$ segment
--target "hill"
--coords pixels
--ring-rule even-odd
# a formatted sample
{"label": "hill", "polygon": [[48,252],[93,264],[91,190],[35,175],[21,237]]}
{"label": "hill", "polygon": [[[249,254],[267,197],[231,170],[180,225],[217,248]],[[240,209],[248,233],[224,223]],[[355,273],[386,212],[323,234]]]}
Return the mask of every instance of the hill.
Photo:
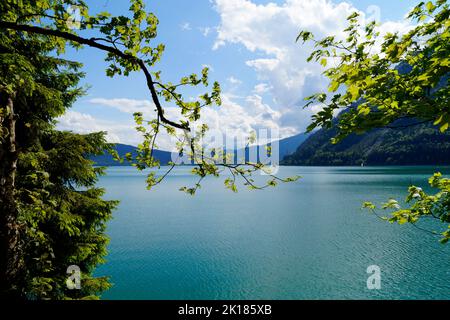
{"label": "hill", "polygon": [[280,159],[284,159],[286,156],[291,155],[296,152],[297,149],[308,139],[309,135],[310,134],[302,133],[295,136],[284,139],[279,141],[280,151]]}
{"label": "hill", "polygon": [[[279,161],[283,160],[285,157],[294,153],[300,145],[306,141],[309,135],[304,133],[287,138],[283,139],[279,141]],[[249,148],[246,148],[245,152],[247,161],[250,161],[249,156],[250,153],[255,154],[259,154],[259,151],[264,152],[266,145],[262,146],[253,146]],[[237,151],[235,151],[235,157],[237,157]],[[258,161],[260,160],[258,155]]]}
{"label": "hill", "polygon": [[[105,155],[92,157],[92,160],[99,166],[130,166],[130,163],[126,161],[122,163],[115,161],[109,153],[103,154]],[[136,156],[136,147],[128,145],[120,144],[116,144],[115,148],[118,153],[122,158],[128,153],[132,153],[133,157]],[[154,153],[155,158],[160,161],[161,165],[167,165],[171,160],[171,152],[162,151],[158,150],[155,150]]]}
{"label": "hill", "polygon": [[[286,156],[294,153],[297,148],[307,139],[308,135],[306,134],[300,134],[295,136],[280,140],[279,144],[280,156],[280,160]],[[103,154],[105,155],[100,156],[92,157],[92,160],[96,162],[96,165],[101,166],[128,166],[131,164],[127,162],[121,163],[114,160],[112,156],[108,153]],[[134,157],[136,154],[136,147],[128,145],[121,144],[117,144],[115,148],[121,157],[123,157],[128,153],[132,153]],[[161,165],[167,165],[171,160],[171,152],[155,150],[155,158],[161,162]],[[248,157],[248,150],[246,150],[247,159]],[[258,147],[251,147],[254,148],[260,148]]]}
{"label": "hill", "polygon": [[323,129],[310,136],[297,150],[294,154],[285,158],[282,163],[286,165],[327,166],[380,165],[450,165],[450,133],[443,134],[435,127],[430,124],[425,124],[414,126],[415,120],[404,120],[395,124],[405,128],[389,129],[379,129],[360,135],[352,135],[345,139],[341,143],[334,145],[330,143],[330,139],[334,137],[336,133],[335,129],[327,130]]}

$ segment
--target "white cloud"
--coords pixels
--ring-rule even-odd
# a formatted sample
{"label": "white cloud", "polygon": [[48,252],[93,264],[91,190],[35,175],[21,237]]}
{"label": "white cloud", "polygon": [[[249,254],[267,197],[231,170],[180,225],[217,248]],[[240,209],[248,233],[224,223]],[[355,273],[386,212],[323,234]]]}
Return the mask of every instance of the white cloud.
{"label": "white cloud", "polygon": [[[278,131],[283,138],[297,133],[295,126],[283,124],[283,113],[270,107],[256,91],[255,94],[242,98],[229,93],[222,94],[223,105],[219,107],[212,107],[201,109],[201,119],[196,125],[207,124],[211,131],[219,131],[237,138],[242,144],[252,131],[261,129],[274,130]],[[107,137],[109,142],[137,145],[143,141],[140,135],[136,130],[131,114],[135,112],[142,112],[150,121],[155,115],[153,102],[145,100],[138,100],[122,98],[109,99],[101,98],[88,100],[93,104],[114,109],[124,113],[128,120],[106,120],[97,118],[89,114],[72,111],[67,112],[64,116],[59,119],[58,129],[72,131],[85,134],[93,132],[104,131],[108,133]],[[157,143],[160,150],[173,150],[176,142],[161,131]],[[165,107],[165,115],[172,120],[177,121],[181,119],[179,108],[175,107]]]}
{"label": "white cloud", "polygon": [[242,103],[238,103],[233,95],[225,93],[222,97],[223,102],[221,107],[207,108],[202,110],[201,122],[208,124],[209,128],[213,130],[225,132],[229,135],[237,137],[239,139],[245,139],[253,131],[262,129],[278,131],[281,137],[287,137],[296,134],[298,130],[293,126],[281,126],[282,112],[274,110],[268,105],[264,103],[262,97],[256,94],[245,97],[242,101]]}
{"label": "white cloud", "polygon": [[254,68],[255,70],[260,71],[268,70],[269,71],[274,71],[280,63],[280,59],[257,59],[253,60],[250,60],[246,62],[247,65]]}
{"label": "white cloud", "polygon": [[[230,93],[223,93],[222,98],[222,106],[205,108],[201,112],[201,120],[195,125],[207,124],[211,131],[219,131],[237,138],[242,144],[252,131],[261,129],[274,130],[278,131],[283,138],[297,134],[296,126],[283,125],[283,113],[273,109],[263,101],[262,97],[256,93],[243,98],[238,97]],[[130,115],[128,121],[119,120],[115,121],[99,119],[88,114],[70,111],[59,119],[58,129],[63,130],[68,130],[80,133],[87,133],[101,131],[108,131],[108,140],[112,142],[136,145],[142,142],[142,138],[135,130],[135,125]],[[91,103],[118,110],[123,113],[129,115],[135,112],[143,112],[150,120],[155,114],[152,110],[153,103],[145,100],[137,100],[121,98],[111,99],[98,98],[89,100]],[[161,131],[158,140],[159,148],[165,150],[173,150],[175,146],[175,141]],[[170,120],[178,121],[181,117],[179,109],[175,107],[167,107],[164,112]]]}
{"label": "white cloud", "polygon": [[[353,11],[359,11],[365,24],[366,14],[358,10],[347,2],[336,3],[329,0],[287,0],[281,4],[270,3],[264,4],[257,4],[250,0],[214,0],[215,8],[219,14],[221,21],[217,29],[217,36],[213,49],[217,50],[228,44],[240,44],[250,52],[254,52],[254,58],[244,62],[254,70],[259,81],[266,83],[266,86],[255,87],[255,93],[261,94],[270,90],[277,110],[283,110],[289,114],[298,113],[294,118],[298,120],[297,126],[298,130],[304,130],[310,121],[310,117],[313,111],[300,108],[304,103],[304,97],[326,90],[328,80],[322,76],[323,69],[319,64],[305,62],[313,48],[309,43],[304,45],[294,42],[300,30],[308,30],[314,33],[318,39],[330,35],[343,36],[342,32],[347,26],[347,18]],[[398,31],[404,32],[412,27],[406,22],[387,22],[380,25],[380,30],[392,32]],[[281,120],[289,120],[282,116]]]}
{"label": "white cloud", "polygon": [[140,140],[139,136],[135,130],[132,121],[127,124],[120,122],[108,121],[95,118],[91,115],[74,111],[68,111],[66,114],[59,118],[57,128],[60,130],[71,131],[82,134],[85,134],[102,131],[107,132],[107,141],[113,143],[122,143],[136,145],[138,144]]}
{"label": "white cloud", "polygon": [[212,29],[209,27],[199,27],[198,29],[204,37],[209,37],[207,36],[211,33]]}
{"label": "white cloud", "polygon": [[260,83],[256,85],[255,84],[254,91],[255,93],[260,95],[269,92],[272,88],[272,87],[266,83]]}
{"label": "white cloud", "polygon": [[228,78],[227,77],[227,81],[233,85],[238,85],[242,84],[242,81],[238,79],[233,76],[232,76]]}
{"label": "white cloud", "polygon": [[186,22],[182,24],[181,23],[180,27],[182,31],[188,31],[192,30],[191,24],[188,22]]}
{"label": "white cloud", "polygon": [[119,111],[132,114],[138,112],[144,113],[148,113],[154,111],[156,107],[155,107],[154,103],[148,100],[142,100],[126,99],[122,98],[118,99],[113,99],[96,98],[88,100],[88,102],[95,105],[99,105],[113,108]]}

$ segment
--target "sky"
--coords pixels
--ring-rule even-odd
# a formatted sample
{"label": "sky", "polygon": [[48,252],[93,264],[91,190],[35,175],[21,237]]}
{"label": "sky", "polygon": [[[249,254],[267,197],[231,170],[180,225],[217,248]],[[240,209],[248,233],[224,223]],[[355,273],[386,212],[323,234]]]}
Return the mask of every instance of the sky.
{"label": "sky", "polygon": [[[380,22],[380,32],[406,32],[412,25],[403,18],[417,1],[367,0],[342,1],[334,0],[205,0],[147,0],[147,10],[156,14],[160,21],[156,43],[164,43],[166,47],[162,60],[152,71],[161,70],[163,81],[176,83],[182,76],[200,72],[204,66],[210,67],[210,79],[219,81],[222,87],[223,105],[218,108],[203,109],[202,119],[210,128],[224,130],[240,137],[258,129],[276,130],[282,138],[304,132],[316,108],[303,110],[304,98],[312,94],[325,91],[327,87],[327,81],[322,75],[324,69],[318,64],[305,62],[312,47],[294,42],[300,30],[306,29],[321,37],[339,34],[346,26],[346,17],[357,9],[366,21],[375,19]],[[58,129],[84,133],[107,130],[109,142],[137,145],[142,139],[134,129],[133,112],[142,112],[151,116],[153,108],[143,76],[139,72],[126,77],[108,78],[105,73],[104,53],[91,47],[76,51],[68,50],[67,57],[83,63],[86,74],[83,84],[89,86],[87,95],[79,99],[70,110],[59,120]],[[129,2],[124,0],[87,0],[91,12],[108,11],[115,15],[124,15],[128,13]],[[161,137],[158,148],[171,151],[175,144],[166,137]],[[177,111],[169,107],[168,114]]]}

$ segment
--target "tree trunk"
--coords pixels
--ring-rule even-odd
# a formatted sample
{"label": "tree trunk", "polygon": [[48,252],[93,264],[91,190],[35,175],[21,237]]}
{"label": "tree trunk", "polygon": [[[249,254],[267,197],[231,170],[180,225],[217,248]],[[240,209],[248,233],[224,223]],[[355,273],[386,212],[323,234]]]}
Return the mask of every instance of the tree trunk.
{"label": "tree trunk", "polygon": [[15,195],[15,180],[18,156],[16,138],[16,116],[14,112],[14,107],[13,98],[9,95],[2,101],[6,101],[6,113],[0,119],[0,124],[4,131],[0,139],[0,298],[14,299],[20,297],[23,266],[23,261],[21,251],[21,228],[18,219],[18,207]]}

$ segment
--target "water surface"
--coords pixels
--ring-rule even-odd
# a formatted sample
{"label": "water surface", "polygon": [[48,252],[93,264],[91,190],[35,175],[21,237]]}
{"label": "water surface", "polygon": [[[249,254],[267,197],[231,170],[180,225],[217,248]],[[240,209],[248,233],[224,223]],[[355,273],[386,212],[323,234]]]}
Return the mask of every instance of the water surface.
{"label": "water surface", "polygon": [[[107,189],[107,197],[122,201],[108,229],[111,240],[107,264],[98,269],[97,274],[111,276],[114,287],[104,295],[103,299],[450,299],[450,245],[441,245],[437,239],[410,226],[399,226],[387,224],[359,209],[363,201],[381,202],[391,197],[404,197],[410,183],[426,188],[426,182],[436,169],[449,174],[450,168],[415,167],[329,168],[282,167],[279,176],[302,175],[303,179],[297,182],[262,191],[249,191],[242,189],[237,195],[223,188],[223,179],[208,179],[194,198],[177,191],[181,186],[191,186],[196,182],[189,173],[189,168],[177,168],[160,187],[150,192],[145,189],[145,177],[131,168],[110,168],[99,184]],[[367,267],[378,264],[382,272],[382,290],[367,290]],[[429,227],[436,229],[440,224]]]}

